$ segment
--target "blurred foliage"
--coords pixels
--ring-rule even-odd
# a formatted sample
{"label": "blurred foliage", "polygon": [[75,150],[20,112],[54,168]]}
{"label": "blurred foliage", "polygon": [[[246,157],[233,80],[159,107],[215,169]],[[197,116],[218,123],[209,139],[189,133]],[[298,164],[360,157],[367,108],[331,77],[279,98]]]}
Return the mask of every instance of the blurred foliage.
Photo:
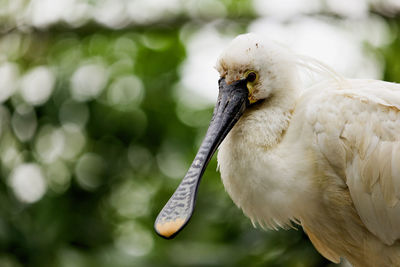
{"label": "blurred foliage", "polygon": [[393,18],[388,18],[388,22],[389,22],[392,29],[392,33],[394,38],[393,42],[387,46],[382,48],[381,51],[383,55],[385,61],[384,80],[400,83],[400,17]]}
{"label": "blurred foliage", "polygon": [[[91,21],[74,28],[61,23],[46,28],[6,29],[0,40],[3,67],[2,71],[10,82],[0,81],[12,88],[9,97],[4,96],[7,92],[0,92],[4,102],[0,107],[0,266],[246,266],[328,266],[329,262],[317,253],[301,229],[275,232],[254,229],[250,222],[234,205],[225,192],[219,178],[215,156],[205,173],[199,193],[196,211],[189,225],[172,241],[163,240],[155,234],[152,228],[155,217],[171,195],[195,154],[212,112],[212,107],[196,110],[179,105],[175,87],[180,78],[179,67],[187,56],[181,29],[188,24],[193,28],[215,19],[206,16],[192,17],[180,14],[167,22],[144,25],[130,25],[117,29],[110,29]],[[255,17],[249,1],[222,0],[228,14],[220,24],[220,32],[234,24],[235,34],[245,31],[247,23]],[[386,60],[385,79],[400,81],[400,24],[398,20],[382,16],[391,23],[395,41],[379,51]],[[183,113],[201,122],[191,126],[181,118]],[[30,86],[40,86],[35,95],[29,95]],[[30,175],[42,184],[42,188],[30,180]],[[3,16],[1,21],[9,21],[9,17]]]}

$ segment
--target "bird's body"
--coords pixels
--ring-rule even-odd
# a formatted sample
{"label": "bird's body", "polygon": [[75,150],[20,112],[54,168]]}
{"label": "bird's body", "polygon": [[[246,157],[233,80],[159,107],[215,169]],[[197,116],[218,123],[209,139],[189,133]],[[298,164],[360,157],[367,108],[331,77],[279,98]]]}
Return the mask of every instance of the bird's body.
{"label": "bird's body", "polygon": [[[220,94],[209,130],[191,168],[174,195],[160,214],[155,227],[161,236],[170,237],[182,228],[190,217],[194,204],[195,188],[206,166],[202,162],[207,162],[221,141],[218,157],[218,162],[224,187],[236,205],[255,223],[268,228],[289,227],[293,222],[301,225],[318,251],[332,262],[339,262],[341,257],[348,259],[353,266],[400,266],[400,85],[381,81],[346,79],[314,60],[309,60],[297,56],[280,46],[251,34],[238,36],[219,58],[216,67],[220,74]],[[329,78],[304,91],[297,77],[300,68],[325,72]]]}
{"label": "bird's body", "polygon": [[[271,228],[289,226],[291,220],[301,224],[318,251],[333,262],[339,262],[341,257],[345,257],[356,266],[400,266],[400,242],[398,242],[400,225],[400,205],[396,189],[399,190],[400,177],[391,171],[400,168],[400,159],[392,160],[400,155],[400,86],[379,81],[361,80],[333,80],[319,84],[303,94],[296,96],[283,107],[281,101],[277,101],[277,107],[266,101],[245,113],[221,144],[218,156],[222,180],[227,191],[233,200],[253,222]],[[380,196],[381,192],[393,195],[395,204],[393,207]],[[367,179],[375,170],[378,174],[375,181],[363,183],[361,179]],[[353,201],[355,197],[364,197],[368,203],[361,203],[358,208]],[[356,183],[357,188],[352,190],[351,185]],[[368,193],[376,190],[378,196]],[[386,184],[384,180],[394,178]],[[364,220],[360,212],[366,213]],[[382,186],[391,187],[386,191]],[[366,220],[370,221],[371,227],[367,225]]]}

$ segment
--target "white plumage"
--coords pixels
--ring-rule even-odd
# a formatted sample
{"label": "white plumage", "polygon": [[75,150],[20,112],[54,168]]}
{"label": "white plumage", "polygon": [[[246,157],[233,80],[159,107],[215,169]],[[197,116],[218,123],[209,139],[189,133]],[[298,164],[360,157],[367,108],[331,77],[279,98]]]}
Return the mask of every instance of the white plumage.
{"label": "white plumage", "polygon": [[[345,79],[317,61],[299,57],[282,47],[252,34],[246,34],[236,38],[222,54],[217,63],[217,69],[228,84],[243,78],[249,70],[257,72],[259,79],[252,85],[249,99],[263,101],[248,108],[221,144],[218,157],[222,180],[227,191],[233,200],[255,224],[271,228],[290,226],[291,221],[301,224],[318,251],[333,262],[339,262],[341,257],[345,257],[355,266],[400,266],[400,85],[381,81]],[[304,91],[297,73],[301,68],[324,73],[330,78]]]}

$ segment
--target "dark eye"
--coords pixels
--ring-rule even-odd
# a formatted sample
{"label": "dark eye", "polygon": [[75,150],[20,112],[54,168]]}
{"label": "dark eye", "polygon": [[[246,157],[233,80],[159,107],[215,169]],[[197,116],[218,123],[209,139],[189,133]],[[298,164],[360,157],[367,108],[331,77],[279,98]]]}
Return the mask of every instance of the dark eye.
{"label": "dark eye", "polygon": [[254,82],[256,80],[257,76],[255,72],[250,72],[247,77],[247,81],[250,82]]}

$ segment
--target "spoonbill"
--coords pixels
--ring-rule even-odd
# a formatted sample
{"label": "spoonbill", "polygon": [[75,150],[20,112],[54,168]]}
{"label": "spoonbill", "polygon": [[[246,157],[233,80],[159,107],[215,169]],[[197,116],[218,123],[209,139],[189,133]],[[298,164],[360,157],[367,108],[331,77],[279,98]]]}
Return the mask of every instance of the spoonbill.
{"label": "spoonbill", "polygon": [[[354,266],[400,266],[400,84],[374,80],[344,78],[320,62],[296,55],[285,48],[254,34],[244,34],[235,38],[217,60],[216,68],[220,74],[219,85],[219,95],[207,133],[191,166],[176,191],[157,217],[154,230],[162,237],[173,238],[187,223],[193,212],[198,185],[206,166],[219,146],[218,163],[224,187],[234,202],[254,224],[273,229],[290,227],[292,223],[300,224],[317,250],[330,261],[339,263],[342,256]],[[297,74],[301,68],[324,73],[329,78],[303,90]]]}

